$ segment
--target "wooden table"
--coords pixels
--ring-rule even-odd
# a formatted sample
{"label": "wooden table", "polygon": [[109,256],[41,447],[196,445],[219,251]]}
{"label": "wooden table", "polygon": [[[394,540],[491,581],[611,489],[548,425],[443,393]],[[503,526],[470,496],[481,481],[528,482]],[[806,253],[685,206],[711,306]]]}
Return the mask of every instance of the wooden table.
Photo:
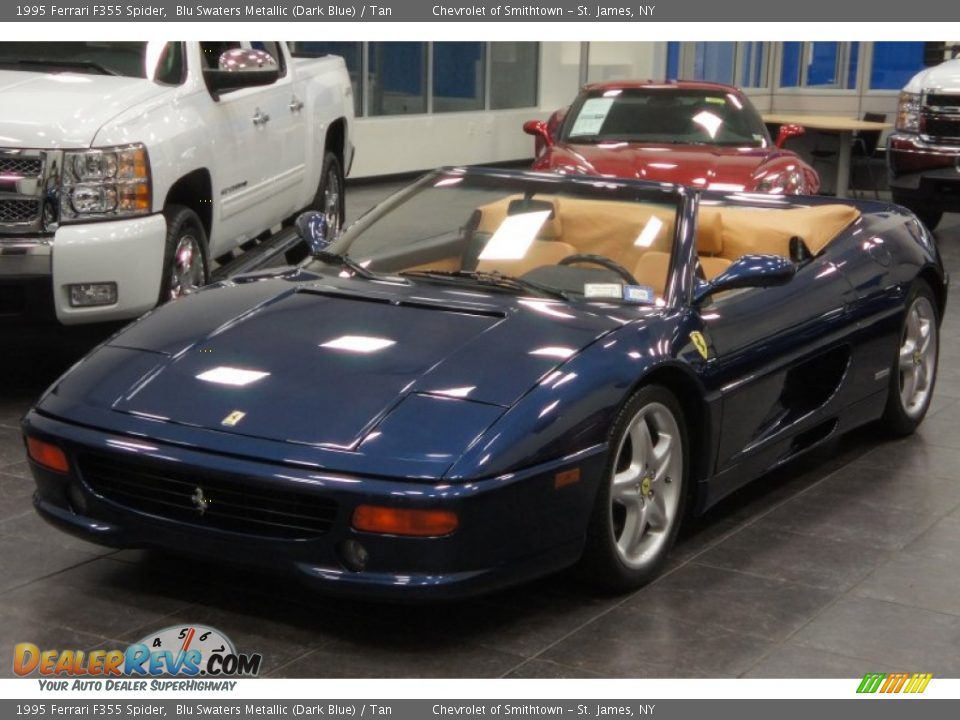
{"label": "wooden table", "polygon": [[788,124],[797,124],[809,129],[831,131],[839,134],[838,162],[835,193],[837,197],[846,198],[850,180],[851,152],[853,133],[860,131],[881,131],[893,128],[893,123],[868,121],[840,116],[819,115],[795,113],[763,113],[762,118],[765,123],[781,125]]}

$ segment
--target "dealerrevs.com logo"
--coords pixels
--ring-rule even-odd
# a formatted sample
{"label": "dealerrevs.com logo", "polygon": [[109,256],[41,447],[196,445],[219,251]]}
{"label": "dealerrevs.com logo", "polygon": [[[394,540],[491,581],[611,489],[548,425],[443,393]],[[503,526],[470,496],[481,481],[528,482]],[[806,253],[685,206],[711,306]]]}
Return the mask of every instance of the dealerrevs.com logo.
{"label": "dealerrevs.com logo", "polygon": [[886,694],[899,693],[905,693],[912,694],[923,693],[933,676],[929,673],[870,673],[866,674],[857,689],[857,693],[882,693]]}
{"label": "dealerrevs.com logo", "polygon": [[[260,672],[262,654],[238,653],[232,641],[223,633],[214,628],[200,625],[169,626],[123,649],[77,650],[40,649],[35,643],[18,643],[14,648],[13,671],[19,678],[36,674],[42,677],[66,677],[74,680],[41,682],[45,689],[57,690],[78,689],[137,690],[148,689],[145,681],[131,682],[114,678],[199,677],[254,677]],[[197,689],[215,689],[211,683],[195,684]],[[150,689],[162,689],[152,685]]]}

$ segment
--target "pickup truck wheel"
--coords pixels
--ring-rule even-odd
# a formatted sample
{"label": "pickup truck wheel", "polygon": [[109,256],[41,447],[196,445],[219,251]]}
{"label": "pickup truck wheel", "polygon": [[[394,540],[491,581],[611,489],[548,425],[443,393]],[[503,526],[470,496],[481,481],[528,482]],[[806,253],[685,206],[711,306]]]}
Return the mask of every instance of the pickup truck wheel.
{"label": "pickup truck wheel", "polygon": [[324,158],[320,182],[313,204],[313,208],[322,212],[327,216],[328,226],[333,233],[339,232],[344,223],[345,209],[344,181],[342,169],[336,154],[328,152]]}
{"label": "pickup truck wheel", "polygon": [[164,209],[167,227],[164,267],[161,283],[159,302],[163,303],[192,293],[208,282],[209,276],[207,257],[207,240],[204,228],[199,218],[193,210],[182,206],[172,205]]}

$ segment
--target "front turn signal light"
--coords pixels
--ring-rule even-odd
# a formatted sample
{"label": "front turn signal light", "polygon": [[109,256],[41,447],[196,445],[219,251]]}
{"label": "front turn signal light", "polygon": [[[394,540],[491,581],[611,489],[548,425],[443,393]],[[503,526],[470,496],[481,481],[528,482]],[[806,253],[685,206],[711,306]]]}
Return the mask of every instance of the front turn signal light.
{"label": "front turn signal light", "polygon": [[459,522],[457,514],[451,511],[402,509],[368,505],[361,505],[355,509],[352,522],[354,529],[366,532],[415,537],[437,537],[451,534],[458,526]]}
{"label": "front turn signal light", "polygon": [[32,437],[27,437],[26,441],[28,453],[31,459],[39,465],[51,470],[62,473],[69,473],[69,464],[66,456],[62,449],[52,444],[37,439]]}

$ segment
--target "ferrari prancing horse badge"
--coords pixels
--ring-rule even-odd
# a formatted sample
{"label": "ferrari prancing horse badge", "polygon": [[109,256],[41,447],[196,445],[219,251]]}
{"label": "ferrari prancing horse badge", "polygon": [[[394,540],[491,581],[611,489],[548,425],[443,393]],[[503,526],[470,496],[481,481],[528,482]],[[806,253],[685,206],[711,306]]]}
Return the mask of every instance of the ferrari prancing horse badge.
{"label": "ferrari prancing horse badge", "polygon": [[708,359],[708,355],[709,355],[707,343],[703,335],[698,331],[694,331],[690,333],[689,338],[700,354],[705,360]]}

